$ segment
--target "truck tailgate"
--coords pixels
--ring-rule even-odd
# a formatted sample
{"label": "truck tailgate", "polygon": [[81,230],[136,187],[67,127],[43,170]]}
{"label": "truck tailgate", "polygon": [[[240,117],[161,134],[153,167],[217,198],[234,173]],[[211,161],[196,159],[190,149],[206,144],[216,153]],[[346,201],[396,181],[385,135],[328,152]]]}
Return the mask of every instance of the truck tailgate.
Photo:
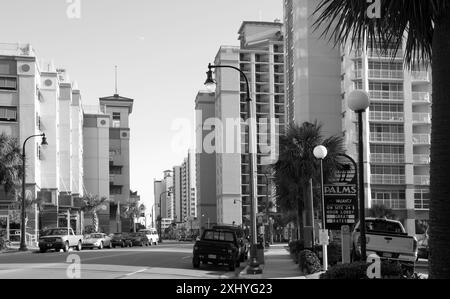
{"label": "truck tailgate", "polygon": [[401,254],[414,255],[414,238],[410,236],[404,235],[392,234],[390,235],[385,233],[379,234],[372,232],[366,233],[367,243],[367,250],[371,251],[387,253],[397,254]]}

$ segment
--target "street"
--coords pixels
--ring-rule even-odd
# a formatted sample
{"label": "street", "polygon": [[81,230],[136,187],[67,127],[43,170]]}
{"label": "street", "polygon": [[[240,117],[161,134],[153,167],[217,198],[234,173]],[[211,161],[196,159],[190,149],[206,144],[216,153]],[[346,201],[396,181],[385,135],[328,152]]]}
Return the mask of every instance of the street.
{"label": "street", "polygon": [[[71,278],[94,279],[218,279],[236,278],[237,273],[243,269],[244,264],[233,272],[229,272],[227,266],[201,265],[201,269],[192,269],[192,255],[193,243],[181,243],[168,241],[157,246],[108,249],[96,250],[71,251],[67,253],[57,252],[40,253],[36,252],[20,253],[9,253],[0,255],[0,279],[64,279]],[[80,277],[71,277],[72,269],[77,269],[72,260],[68,261],[68,257],[72,258],[80,256]]]}

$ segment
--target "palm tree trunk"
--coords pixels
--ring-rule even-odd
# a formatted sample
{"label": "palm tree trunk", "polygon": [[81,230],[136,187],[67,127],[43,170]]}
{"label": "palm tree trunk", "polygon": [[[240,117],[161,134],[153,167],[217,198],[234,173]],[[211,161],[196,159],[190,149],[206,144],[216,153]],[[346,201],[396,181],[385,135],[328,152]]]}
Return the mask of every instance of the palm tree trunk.
{"label": "palm tree trunk", "polygon": [[433,99],[432,114],[433,118],[432,129],[431,154],[431,167],[430,171],[431,179],[430,227],[429,238],[430,253],[429,268],[430,278],[437,279],[446,279],[450,278],[450,257],[449,253],[450,243],[450,202],[448,196],[450,193],[450,185],[448,182],[448,171],[450,168],[450,156],[448,151],[450,147],[450,120],[449,116],[450,110],[450,77],[448,73],[450,69],[450,8],[448,5],[440,19],[435,24],[435,29],[433,38],[432,61],[433,87]]}
{"label": "palm tree trunk", "polygon": [[303,241],[303,233],[304,229],[303,220],[303,208],[302,204],[301,197],[298,197],[297,212],[297,238],[299,241]]}

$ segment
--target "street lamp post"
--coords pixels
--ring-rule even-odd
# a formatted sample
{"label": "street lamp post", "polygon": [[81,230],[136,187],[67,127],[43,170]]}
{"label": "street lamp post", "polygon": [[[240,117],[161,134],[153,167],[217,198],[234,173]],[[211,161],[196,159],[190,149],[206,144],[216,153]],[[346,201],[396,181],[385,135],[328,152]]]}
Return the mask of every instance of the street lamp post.
{"label": "street lamp post", "polygon": [[364,262],[366,259],[366,236],[365,213],[365,198],[364,175],[364,161],[363,124],[363,119],[362,115],[370,105],[370,101],[368,93],[364,91],[360,90],[355,90],[349,94],[348,99],[348,105],[351,110],[358,114],[358,162],[359,174],[358,174],[360,213],[359,217],[360,223],[360,234],[361,254],[361,258]]}
{"label": "street lamp post", "polygon": [[253,140],[252,136],[253,132],[252,127],[251,104],[250,87],[248,78],[242,70],[236,67],[228,65],[215,65],[209,64],[208,66],[207,79],[205,83],[206,88],[211,92],[215,91],[216,83],[213,77],[212,69],[225,68],[233,69],[239,72],[245,80],[246,84],[247,98],[246,96],[247,108],[247,117],[249,129],[248,134],[249,141],[248,145],[248,153],[250,177],[249,187],[250,189],[251,211],[251,232],[252,232],[250,256],[250,264],[247,273],[250,274],[261,274],[263,270],[259,267],[259,263],[257,260],[257,230],[256,223],[257,203],[254,194],[254,175],[253,162],[254,160],[251,143]]}
{"label": "street lamp post", "polygon": [[26,230],[25,226],[26,212],[25,202],[26,190],[26,154],[25,149],[26,151],[26,145],[27,141],[35,137],[42,137],[41,145],[46,146],[44,145],[48,145],[46,137],[44,133],[37,135],[33,135],[29,137],[25,140],[23,144],[22,155],[23,170],[22,175],[22,200],[21,223],[21,239],[19,251],[26,251],[28,250],[26,244]]}
{"label": "street lamp post", "polygon": [[[264,176],[266,180],[266,203],[265,210],[266,218],[268,222],[269,226],[268,227],[268,232],[264,234],[265,238],[267,235],[267,239],[268,239],[270,243],[272,243],[271,232],[269,225],[270,227],[269,210],[268,212],[269,206],[269,179],[270,179],[274,178],[271,176],[269,177],[267,173],[264,173]],[[265,245],[265,241],[264,239],[264,243]]]}
{"label": "street lamp post", "polygon": [[[326,218],[324,194],[324,186],[323,165],[323,159],[325,159],[328,153],[327,148],[321,145],[315,147],[313,153],[316,158],[320,160],[321,185],[322,217],[322,230],[326,232]],[[328,270],[327,249],[327,247],[326,243],[322,243],[323,249],[323,270],[326,271]]]}
{"label": "street lamp post", "polygon": [[171,192],[172,191],[165,191],[161,193],[159,197],[160,197],[159,204],[160,211],[159,215],[160,219],[159,224],[159,242],[162,243],[163,243],[162,234],[162,201],[162,196],[166,194],[170,196]]}

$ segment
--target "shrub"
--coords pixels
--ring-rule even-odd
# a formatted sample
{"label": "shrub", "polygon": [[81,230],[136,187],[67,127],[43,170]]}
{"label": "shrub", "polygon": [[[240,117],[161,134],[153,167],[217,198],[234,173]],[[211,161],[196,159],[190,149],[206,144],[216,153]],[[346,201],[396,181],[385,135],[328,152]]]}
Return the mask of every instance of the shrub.
{"label": "shrub", "polygon": [[304,274],[313,274],[318,272],[321,271],[321,264],[319,259],[315,253],[309,250],[304,250],[300,252],[299,257],[299,266],[301,270]]}
{"label": "shrub", "polygon": [[301,252],[304,248],[304,243],[302,241],[296,240],[298,241],[291,241],[289,244],[289,249],[291,254],[296,255]]}
{"label": "shrub", "polygon": [[[349,264],[339,264],[330,268],[326,273],[323,273],[320,277],[320,279],[368,279],[367,274],[367,269],[370,264],[363,262],[357,262]],[[402,278],[402,268],[400,264],[396,262],[382,261],[381,268],[381,272],[382,278]]]}

